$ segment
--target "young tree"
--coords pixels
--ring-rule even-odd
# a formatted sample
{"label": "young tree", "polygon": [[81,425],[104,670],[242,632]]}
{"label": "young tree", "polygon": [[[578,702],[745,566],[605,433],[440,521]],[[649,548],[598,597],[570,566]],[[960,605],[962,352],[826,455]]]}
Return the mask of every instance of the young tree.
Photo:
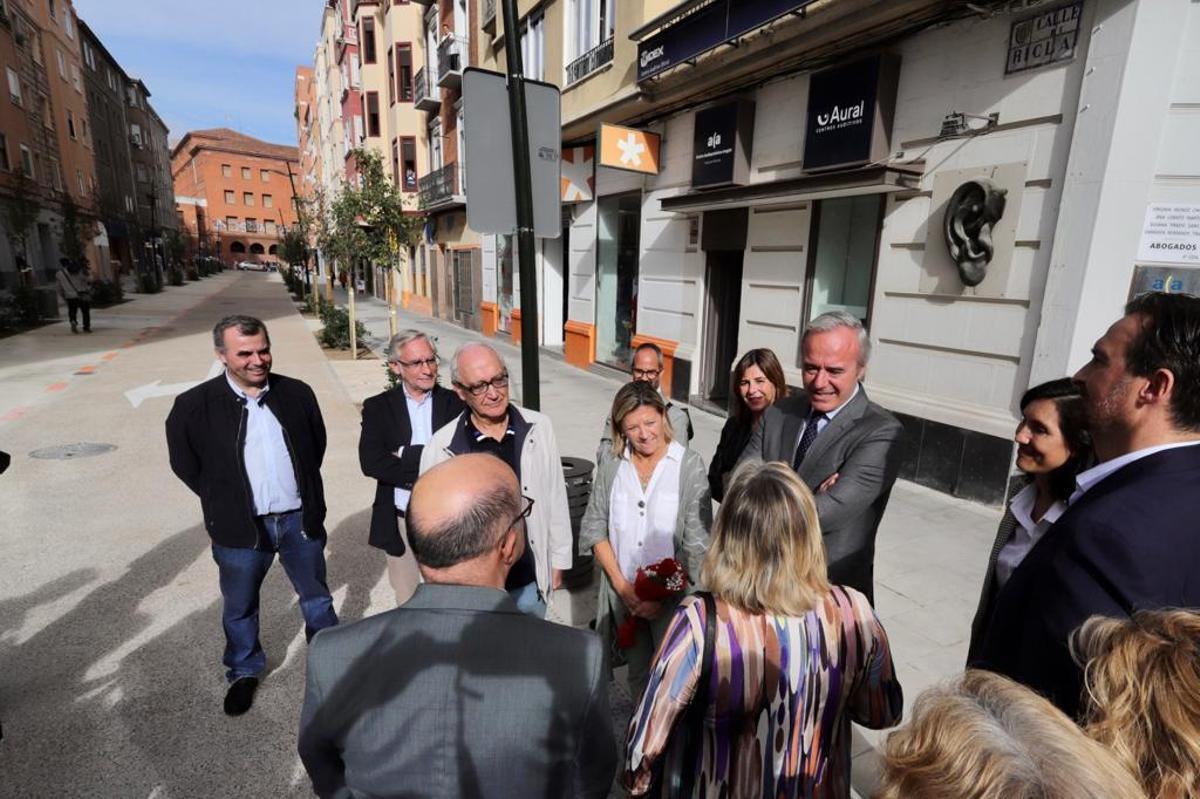
{"label": "young tree", "polygon": [[69,193],[64,193],[61,203],[62,225],[62,233],[60,241],[60,249],[64,257],[75,263],[80,263],[86,268],[86,245],[95,235],[95,221],[84,215]]}
{"label": "young tree", "polygon": [[28,255],[26,247],[25,234],[36,221],[41,210],[41,198],[36,185],[23,173],[17,170],[10,185],[9,191],[4,197],[3,203],[7,222],[7,236],[14,255],[26,259]]}

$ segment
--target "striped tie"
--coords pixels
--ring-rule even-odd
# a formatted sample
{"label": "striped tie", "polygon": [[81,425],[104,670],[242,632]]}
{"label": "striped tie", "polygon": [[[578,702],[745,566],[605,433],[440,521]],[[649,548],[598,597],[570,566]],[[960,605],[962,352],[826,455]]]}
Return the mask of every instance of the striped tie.
{"label": "striped tie", "polygon": [[794,457],[792,465],[794,470],[798,472],[803,461],[807,453],[818,434],[819,421],[825,418],[824,414],[819,412],[813,411],[808,418]]}

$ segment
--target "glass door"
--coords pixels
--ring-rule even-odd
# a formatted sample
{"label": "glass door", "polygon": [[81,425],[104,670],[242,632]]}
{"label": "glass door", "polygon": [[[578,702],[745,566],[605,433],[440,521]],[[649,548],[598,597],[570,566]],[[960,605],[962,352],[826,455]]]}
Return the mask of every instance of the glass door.
{"label": "glass door", "polygon": [[596,312],[597,360],[614,366],[624,371],[628,369],[631,355],[631,341],[636,329],[641,193],[634,192],[600,198],[598,208]]}

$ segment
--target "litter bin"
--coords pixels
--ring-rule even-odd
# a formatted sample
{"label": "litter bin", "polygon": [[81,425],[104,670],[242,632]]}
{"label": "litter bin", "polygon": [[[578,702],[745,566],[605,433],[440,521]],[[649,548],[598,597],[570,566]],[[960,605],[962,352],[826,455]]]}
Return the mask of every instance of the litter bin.
{"label": "litter bin", "polygon": [[573,541],[573,566],[563,574],[563,584],[570,590],[590,583],[595,560],[591,554],[581,555],[579,545],[581,522],[589,500],[595,464],[583,458],[562,457],[562,463],[567,494]]}

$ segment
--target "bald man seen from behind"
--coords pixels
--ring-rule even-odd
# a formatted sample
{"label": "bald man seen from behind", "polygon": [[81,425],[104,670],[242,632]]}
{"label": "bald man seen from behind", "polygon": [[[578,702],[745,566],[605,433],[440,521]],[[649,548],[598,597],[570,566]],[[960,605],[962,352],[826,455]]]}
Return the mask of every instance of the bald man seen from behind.
{"label": "bald man seen from behind", "polygon": [[424,581],[410,600],[394,610],[318,634],[309,648],[306,694],[297,749],[319,796],[492,797],[606,797],[612,785],[617,756],[599,638],[593,633],[547,622],[522,613],[504,587],[509,571],[525,549],[525,520],[532,509],[511,468],[491,454],[463,454],[430,469],[415,484],[407,511],[409,542]]}

